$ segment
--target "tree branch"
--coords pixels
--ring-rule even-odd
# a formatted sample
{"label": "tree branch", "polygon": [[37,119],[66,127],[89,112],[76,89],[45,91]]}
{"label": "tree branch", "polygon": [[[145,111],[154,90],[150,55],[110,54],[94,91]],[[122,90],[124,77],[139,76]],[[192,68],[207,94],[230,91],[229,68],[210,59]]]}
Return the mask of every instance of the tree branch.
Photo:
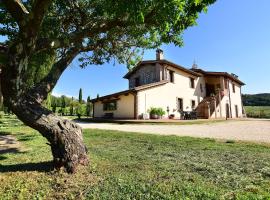
{"label": "tree branch", "polygon": [[16,21],[19,25],[19,26],[23,26],[25,22],[24,21],[26,20],[27,16],[29,13],[21,1],[22,0],[3,0],[3,2],[8,11],[11,15]]}
{"label": "tree branch", "polygon": [[52,1],[53,0],[35,0],[31,11],[32,18],[31,19],[28,23],[27,26],[28,29],[31,29],[35,31],[35,35],[39,30],[46,12]]}
{"label": "tree branch", "polygon": [[79,31],[76,31],[72,33],[70,33],[68,37],[62,38],[52,39],[44,38],[40,38],[37,42],[36,48],[35,50],[36,52],[41,51],[47,49],[53,49],[69,47],[71,43],[77,43],[87,37],[90,38],[95,36],[101,33],[104,33],[118,26],[119,27],[124,27],[128,24],[122,20],[118,19],[117,20],[104,22],[100,25],[93,27],[86,27]]}
{"label": "tree branch", "polygon": [[27,92],[25,93],[31,93],[37,102],[41,103],[41,102],[47,98],[48,93],[52,91],[60,77],[64,71],[69,65],[77,55],[79,52],[80,51],[76,48],[71,48],[71,49],[67,51],[66,55],[61,58],[63,59],[61,59],[52,66],[52,68],[47,76],[35,87],[29,90],[31,91]]}

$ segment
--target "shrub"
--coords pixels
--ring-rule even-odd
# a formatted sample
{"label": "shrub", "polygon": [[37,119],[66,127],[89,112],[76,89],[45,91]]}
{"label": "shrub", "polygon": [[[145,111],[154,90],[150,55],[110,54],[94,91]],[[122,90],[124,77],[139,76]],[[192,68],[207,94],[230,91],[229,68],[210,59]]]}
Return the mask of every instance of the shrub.
{"label": "shrub", "polygon": [[161,116],[165,115],[165,111],[161,108],[159,108],[151,107],[148,112],[149,112],[150,115],[156,115]]}

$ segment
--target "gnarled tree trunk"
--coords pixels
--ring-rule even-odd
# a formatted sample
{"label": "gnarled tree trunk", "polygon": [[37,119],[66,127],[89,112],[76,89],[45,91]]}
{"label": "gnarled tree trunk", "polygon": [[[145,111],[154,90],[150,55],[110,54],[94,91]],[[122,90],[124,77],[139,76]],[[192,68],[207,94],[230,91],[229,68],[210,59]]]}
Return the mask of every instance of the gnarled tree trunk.
{"label": "gnarled tree trunk", "polygon": [[28,56],[25,56],[20,49],[15,47],[16,48],[10,48],[7,56],[8,60],[7,64],[2,68],[1,81],[1,87],[4,99],[4,104],[10,108],[17,117],[27,125],[37,130],[48,140],[51,147],[55,168],[61,168],[63,165],[69,173],[75,172],[77,166],[80,164],[86,165],[88,163],[87,150],[83,142],[82,129],[77,124],[65,119],[63,119],[57,116],[51,111],[43,107],[42,103],[55,85],[61,74],[71,61],[76,53],[72,54],[66,59],[61,60],[53,66],[53,68],[49,73],[47,77],[42,80],[32,88],[27,88],[25,80],[28,78],[23,74],[27,70],[28,62]]}
{"label": "gnarled tree trunk", "polygon": [[2,85],[5,103],[17,116],[21,120],[27,125],[37,130],[48,140],[51,147],[52,154],[55,167],[59,168],[63,166],[66,168],[67,172],[72,173],[74,172],[78,164],[87,164],[88,161],[86,148],[83,142],[82,129],[75,123],[65,119],[59,117],[49,110],[43,107],[40,103],[36,102],[30,94],[13,99],[6,95],[6,91],[9,90],[8,85],[2,80]]}

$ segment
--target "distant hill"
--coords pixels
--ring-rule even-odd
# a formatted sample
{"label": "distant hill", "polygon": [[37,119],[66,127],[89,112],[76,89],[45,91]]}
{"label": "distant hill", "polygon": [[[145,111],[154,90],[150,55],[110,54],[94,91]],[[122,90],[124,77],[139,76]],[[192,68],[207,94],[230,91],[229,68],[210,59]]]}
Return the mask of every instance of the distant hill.
{"label": "distant hill", "polygon": [[270,106],[270,93],[262,93],[260,94],[253,94],[255,95],[247,94],[243,94],[242,97],[244,106]]}

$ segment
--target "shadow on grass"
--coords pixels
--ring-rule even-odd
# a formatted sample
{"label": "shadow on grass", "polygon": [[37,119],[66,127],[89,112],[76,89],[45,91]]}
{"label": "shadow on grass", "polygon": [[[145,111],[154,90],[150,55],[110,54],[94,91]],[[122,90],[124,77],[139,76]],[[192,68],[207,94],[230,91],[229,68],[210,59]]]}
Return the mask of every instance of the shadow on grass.
{"label": "shadow on grass", "polygon": [[1,137],[2,136],[11,135],[11,132],[1,131],[0,132]]}
{"label": "shadow on grass", "polygon": [[36,136],[32,135],[27,135],[18,133],[20,134],[20,137],[16,140],[21,141],[28,141],[32,140],[36,138]]}
{"label": "shadow on grass", "polygon": [[[47,172],[53,171],[54,168],[53,165],[52,161],[45,161],[47,162],[33,163],[25,163],[21,164],[7,165],[1,165],[0,163],[0,173],[11,172],[19,172],[30,171]],[[1,156],[0,158],[1,160]]]}
{"label": "shadow on grass", "polygon": [[0,149],[0,154],[13,153],[23,153],[21,152],[20,151],[18,148],[3,148],[5,149]]}
{"label": "shadow on grass", "polygon": [[0,161],[3,160],[7,159],[7,157],[5,156],[0,155]]}

